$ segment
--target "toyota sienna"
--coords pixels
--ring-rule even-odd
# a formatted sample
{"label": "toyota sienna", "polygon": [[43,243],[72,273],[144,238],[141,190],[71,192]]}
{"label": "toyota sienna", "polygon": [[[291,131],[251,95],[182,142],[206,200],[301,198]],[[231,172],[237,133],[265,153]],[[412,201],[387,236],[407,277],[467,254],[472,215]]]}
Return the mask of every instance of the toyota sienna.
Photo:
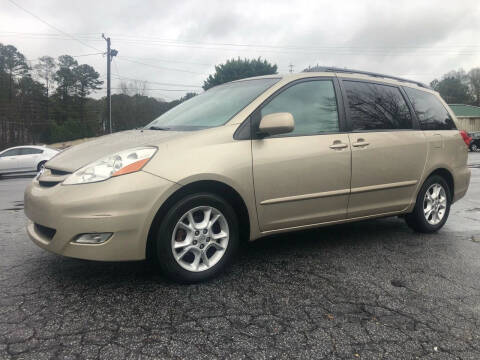
{"label": "toyota sienna", "polygon": [[420,83],[379,74],[326,67],[323,72],[265,76],[240,80],[217,86],[171,109],[141,129],[115,133],[67,149],[50,160],[25,191],[25,212],[29,220],[26,230],[35,244],[49,251],[69,257],[106,261],[155,259],[165,274],[177,281],[194,282],[205,280],[221,272],[232,259],[242,240],[254,240],[266,235],[374,218],[401,215],[415,231],[429,233],[438,231],[447,221],[451,204],[465,195],[469,184],[470,172],[467,166],[467,148],[455,125],[455,115],[437,93]]}

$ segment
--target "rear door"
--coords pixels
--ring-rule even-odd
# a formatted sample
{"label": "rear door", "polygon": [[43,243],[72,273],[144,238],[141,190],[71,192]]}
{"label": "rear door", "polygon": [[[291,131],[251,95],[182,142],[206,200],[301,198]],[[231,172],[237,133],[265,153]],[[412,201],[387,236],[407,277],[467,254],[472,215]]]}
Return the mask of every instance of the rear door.
{"label": "rear door", "polygon": [[351,192],[348,208],[348,218],[354,218],[396,212],[406,209],[411,202],[417,184],[421,178],[425,164],[427,153],[427,147],[423,132],[418,128],[404,94],[399,87],[374,82],[351,80],[341,80],[347,113],[347,118],[351,131],[349,136],[352,148],[352,169]]}
{"label": "rear door", "polygon": [[257,210],[260,229],[264,231],[296,227],[341,219],[345,219],[350,185],[351,158],[348,134],[341,132],[340,122],[343,116],[337,102],[338,83],[332,78],[317,78],[298,81],[288,85],[270,99],[252,115],[255,130],[261,117],[271,113],[288,112],[294,116],[295,128],[292,133],[252,139],[252,147],[254,182]]}

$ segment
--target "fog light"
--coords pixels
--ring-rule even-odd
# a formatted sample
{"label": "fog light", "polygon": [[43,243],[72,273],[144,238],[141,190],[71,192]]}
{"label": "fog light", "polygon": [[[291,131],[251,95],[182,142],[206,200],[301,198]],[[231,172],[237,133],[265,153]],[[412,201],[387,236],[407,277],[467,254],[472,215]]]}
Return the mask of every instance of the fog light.
{"label": "fog light", "polygon": [[85,234],[81,234],[76,237],[72,242],[74,243],[85,244],[99,244],[103,243],[109,239],[112,235],[114,233],[87,233]]}

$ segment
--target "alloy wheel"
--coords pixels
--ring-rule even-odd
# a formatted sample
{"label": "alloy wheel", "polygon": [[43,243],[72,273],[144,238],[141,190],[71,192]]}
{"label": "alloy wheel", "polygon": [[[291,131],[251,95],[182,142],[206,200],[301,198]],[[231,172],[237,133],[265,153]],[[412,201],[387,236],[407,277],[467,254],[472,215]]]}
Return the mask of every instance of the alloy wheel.
{"label": "alloy wheel", "polygon": [[200,206],[192,209],[185,213],[179,220],[175,226],[172,234],[171,243],[171,248],[175,259],[180,266],[188,271],[197,272],[204,271],[212,267],[219,262],[225,253],[229,240],[229,230],[228,223],[224,215],[216,208],[209,206]]}
{"label": "alloy wheel", "polygon": [[431,225],[436,225],[440,223],[445,215],[447,207],[447,198],[445,190],[442,185],[434,182],[427,190],[424,197],[423,206],[424,215],[427,222]]}

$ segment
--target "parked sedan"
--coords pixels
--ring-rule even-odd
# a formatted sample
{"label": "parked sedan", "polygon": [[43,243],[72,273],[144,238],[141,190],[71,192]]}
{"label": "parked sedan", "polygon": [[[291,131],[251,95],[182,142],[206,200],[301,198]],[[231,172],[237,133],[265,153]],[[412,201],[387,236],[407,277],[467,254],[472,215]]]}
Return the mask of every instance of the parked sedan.
{"label": "parked sedan", "polygon": [[43,146],[20,146],[11,148],[10,148],[0,152],[0,175],[14,173],[16,173],[40,171],[45,163],[59,152],[57,150]]}
{"label": "parked sedan", "polygon": [[469,146],[470,150],[474,152],[479,152],[480,150],[480,132],[471,132],[473,133],[469,133],[471,140]]}

